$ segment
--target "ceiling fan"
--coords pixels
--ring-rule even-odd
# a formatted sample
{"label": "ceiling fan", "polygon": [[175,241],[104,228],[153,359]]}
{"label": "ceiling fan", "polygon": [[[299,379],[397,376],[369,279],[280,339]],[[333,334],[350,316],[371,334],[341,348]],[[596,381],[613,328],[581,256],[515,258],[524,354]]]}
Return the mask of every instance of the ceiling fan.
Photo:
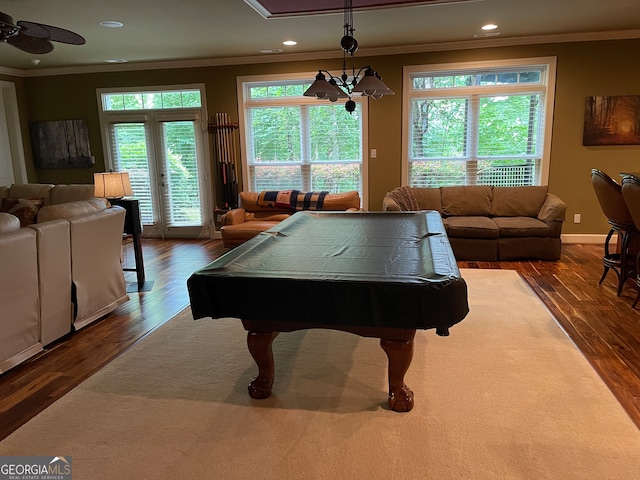
{"label": "ceiling fan", "polygon": [[0,42],[6,43],[26,52],[33,54],[44,54],[52,51],[54,47],[52,41],[76,45],[80,45],[85,44],[85,39],[81,36],[66,29],[28,21],[19,21],[14,25],[12,17],[0,11]]}

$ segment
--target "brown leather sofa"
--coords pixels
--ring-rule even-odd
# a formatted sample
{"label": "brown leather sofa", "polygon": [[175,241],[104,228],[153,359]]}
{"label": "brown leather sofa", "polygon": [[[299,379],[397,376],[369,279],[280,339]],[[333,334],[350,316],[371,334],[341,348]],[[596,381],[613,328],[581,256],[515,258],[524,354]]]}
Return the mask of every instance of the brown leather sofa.
{"label": "brown leather sofa", "polygon": [[17,216],[11,213],[0,213],[0,263],[3,267],[3,274],[0,278],[0,373],[18,364],[42,350],[44,346],[106,315],[128,299],[120,258],[125,211],[122,207],[111,207],[105,199],[93,198],[93,185],[24,184],[0,188],[0,199],[38,199],[43,202],[32,224],[22,225]]}
{"label": "brown leather sofa", "polygon": [[561,233],[567,205],[558,197],[548,192],[548,186],[497,187],[476,185],[428,188],[399,187],[386,195],[383,201],[383,211],[399,211],[404,209],[435,210],[441,214],[454,254],[458,260],[474,261],[497,261],[523,259],[557,260],[561,256]]}
{"label": "brown leather sofa", "polygon": [[[289,217],[295,210],[272,207],[266,207],[258,203],[259,192],[240,192],[240,207],[229,211],[222,216],[222,223],[221,232],[224,248],[234,248]],[[342,193],[328,193],[324,199],[322,210],[327,211],[355,211],[360,210],[360,196],[356,190]]]}

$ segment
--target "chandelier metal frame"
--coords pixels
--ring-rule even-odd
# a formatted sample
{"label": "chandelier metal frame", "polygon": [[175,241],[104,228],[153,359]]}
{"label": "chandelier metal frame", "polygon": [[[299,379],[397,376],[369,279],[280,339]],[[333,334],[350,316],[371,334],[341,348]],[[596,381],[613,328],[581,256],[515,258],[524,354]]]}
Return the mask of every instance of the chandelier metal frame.
{"label": "chandelier metal frame", "polygon": [[[353,35],[355,31],[353,19],[353,11],[352,0],[345,0],[343,34],[340,43],[343,54],[342,74],[336,77],[327,70],[320,69],[311,86],[302,95],[325,99],[334,102],[341,98],[348,98],[344,108],[351,113],[356,110],[356,102],[351,98],[355,93],[377,99],[385,95],[393,95],[394,93],[382,80],[379,74],[369,65],[362,67],[356,72],[355,59],[355,53],[358,49],[358,42]],[[347,72],[348,56],[351,60],[351,77]]]}

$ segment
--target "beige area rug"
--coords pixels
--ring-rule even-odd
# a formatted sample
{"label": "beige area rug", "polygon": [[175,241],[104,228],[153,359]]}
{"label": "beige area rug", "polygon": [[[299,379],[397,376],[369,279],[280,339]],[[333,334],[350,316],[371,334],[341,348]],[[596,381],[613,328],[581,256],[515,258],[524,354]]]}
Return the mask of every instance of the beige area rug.
{"label": "beige area rug", "polygon": [[637,479],[640,471],[640,432],[590,366],[521,278],[513,271],[462,270],[468,283],[471,313],[444,338],[428,330],[417,334],[415,357],[405,380],[415,392],[415,408],[409,413],[393,413],[386,406],[386,358],[377,341],[341,332],[317,330],[282,334],[275,340],[276,378],[273,396],[265,400],[251,400],[246,386],[257,370],[247,350],[245,333],[238,319],[192,321],[188,309],[0,443],[0,455],[61,455],[73,457],[73,480],[128,479],[549,479]]}

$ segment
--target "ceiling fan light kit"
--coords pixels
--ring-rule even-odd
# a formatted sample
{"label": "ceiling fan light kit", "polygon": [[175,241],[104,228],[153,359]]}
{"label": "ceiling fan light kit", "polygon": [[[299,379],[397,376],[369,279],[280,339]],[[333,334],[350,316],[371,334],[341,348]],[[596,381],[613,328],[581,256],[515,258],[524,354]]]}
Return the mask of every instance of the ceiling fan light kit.
{"label": "ceiling fan light kit", "polygon": [[54,47],[51,41],[75,45],[80,45],[85,44],[85,39],[76,33],[62,28],[29,21],[19,21],[14,24],[13,19],[10,15],[0,12],[0,41],[31,54],[45,54],[51,52]]}
{"label": "ceiling fan light kit", "polygon": [[[344,34],[340,42],[343,53],[343,71],[339,77],[333,76],[328,70],[320,70],[311,86],[302,95],[331,100],[329,101],[334,102],[341,98],[348,98],[344,108],[351,113],[355,111],[356,103],[351,98],[353,94],[359,94],[378,99],[385,95],[393,95],[394,93],[389,87],[385,85],[380,76],[369,66],[362,67],[356,73],[355,60],[355,53],[358,48],[358,41],[352,36],[355,29],[353,25],[353,11],[352,0],[345,0],[344,13]],[[347,53],[351,58],[351,80],[347,71]]]}

